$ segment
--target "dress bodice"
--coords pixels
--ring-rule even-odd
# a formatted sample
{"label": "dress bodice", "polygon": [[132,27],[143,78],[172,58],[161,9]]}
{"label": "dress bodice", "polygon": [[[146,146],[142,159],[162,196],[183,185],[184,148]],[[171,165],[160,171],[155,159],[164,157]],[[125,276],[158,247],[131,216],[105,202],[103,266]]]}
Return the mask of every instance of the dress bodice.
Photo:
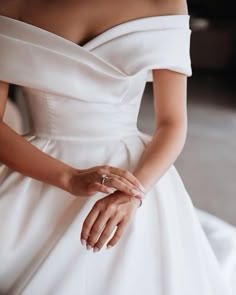
{"label": "dress bodice", "polygon": [[[146,81],[152,81],[152,69],[158,69],[165,68],[191,76],[191,66],[189,48],[191,31],[189,27],[189,15],[168,15],[162,16],[147,17],[126,22],[111,28],[94,38],[83,46],[78,45],[53,33],[26,23],[6,17],[0,15],[0,80],[18,85],[23,88],[33,122],[34,132],[39,135],[63,136],[64,135],[76,136],[80,127],[87,126],[87,135],[93,137],[97,134],[100,138],[103,134],[109,134],[111,130],[116,130],[120,134],[124,135],[137,130],[136,124],[140,104]],[[91,126],[91,134],[88,130]]]}
{"label": "dress bodice", "polygon": [[[220,222],[211,218],[203,223],[215,252],[210,246],[197,217],[190,198],[174,166],[169,167],[148,193],[141,209],[137,210],[124,234],[118,239],[118,243],[107,252],[104,245],[97,254],[87,252],[80,243],[79,236],[85,219],[96,202],[105,196],[100,191],[88,198],[73,195],[62,189],[15,171],[11,160],[12,168],[0,163],[0,294],[23,295],[40,295],[44,294],[71,295],[135,294],[192,295],[231,295],[228,286],[235,286],[235,231]],[[78,169],[86,169],[102,165],[117,167],[133,172],[138,166],[144,152],[151,141],[151,136],[138,131],[136,122],[146,81],[152,81],[152,69],[167,69],[191,76],[191,69],[189,51],[190,38],[189,15],[170,15],[145,18],[127,22],[112,28],[94,38],[83,46],[79,46],[59,36],[34,26],[0,15],[0,80],[19,85],[24,91],[33,124],[32,135],[23,137],[38,149],[51,157]],[[55,163],[56,171],[45,166],[43,171],[55,179],[58,169],[63,169],[63,165]],[[20,164],[29,155],[21,152]],[[41,158],[35,160],[30,156],[32,165],[37,165]],[[14,161],[19,154],[13,153]],[[45,159],[40,166],[47,165]]]}

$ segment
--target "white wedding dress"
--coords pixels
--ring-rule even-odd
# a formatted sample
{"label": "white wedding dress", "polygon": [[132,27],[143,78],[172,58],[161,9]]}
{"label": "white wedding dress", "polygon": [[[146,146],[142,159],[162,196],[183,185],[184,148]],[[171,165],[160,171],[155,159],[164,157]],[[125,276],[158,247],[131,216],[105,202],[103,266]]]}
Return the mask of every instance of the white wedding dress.
{"label": "white wedding dress", "polygon": [[[80,242],[82,223],[96,201],[106,195],[99,193],[90,198],[76,197],[60,189],[24,176],[0,164],[0,294],[49,295],[221,295],[236,294],[236,247],[234,227],[194,207],[177,171],[173,164],[148,194],[142,206],[137,211],[125,234],[115,246],[108,250],[104,246],[97,254],[87,250]],[[126,22],[113,27],[94,38],[83,46],[79,46],[59,36],[38,27],[0,15],[0,80],[21,86],[28,104],[33,128],[25,138],[40,150],[74,167],[83,168],[105,164],[121,167],[133,171],[151,138],[137,129],[137,118],[146,81],[152,81],[152,69],[165,68],[191,76],[191,66],[189,52],[190,36],[189,15],[170,15],[143,18]]]}

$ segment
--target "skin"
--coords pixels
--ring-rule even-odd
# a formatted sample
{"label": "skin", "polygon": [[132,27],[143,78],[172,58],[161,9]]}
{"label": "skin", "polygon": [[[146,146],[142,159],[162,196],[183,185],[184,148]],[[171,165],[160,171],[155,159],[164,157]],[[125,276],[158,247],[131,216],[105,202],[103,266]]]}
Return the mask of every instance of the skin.
{"label": "skin", "polygon": [[[83,223],[80,237],[83,245],[87,244],[87,249],[94,248],[94,252],[99,251],[107,242],[107,246],[114,246],[122,237],[141,202],[134,195],[143,196],[150,191],[160,178],[176,160],[183,148],[186,139],[187,125],[186,97],[187,81],[186,75],[164,69],[160,70],[153,69],[154,106],[156,118],[156,127],[153,137],[133,173],[116,167],[106,166],[97,166],[82,170],[68,165],[40,151],[11,129],[2,121],[9,89],[9,83],[0,81],[0,161],[16,171],[46,183],[59,187],[72,194],[91,198],[98,190],[108,195],[97,201],[91,209]],[[99,0],[99,7],[97,0],[69,1],[45,1],[35,0],[31,1],[15,0],[8,1],[2,0],[0,6],[0,14],[32,24],[61,36],[77,44],[82,45],[109,28],[123,22],[147,16],[177,14],[188,14],[186,0],[159,0],[155,1],[139,0],[139,6],[136,0],[122,0],[118,1],[104,0]],[[110,180],[106,180],[105,185],[99,184],[103,173],[110,175]],[[110,188],[117,190],[111,193]],[[116,229],[112,237],[110,237],[114,229]],[[114,14],[107,13],[108,9]],[[12,158],[12,153],[17,156]]]}

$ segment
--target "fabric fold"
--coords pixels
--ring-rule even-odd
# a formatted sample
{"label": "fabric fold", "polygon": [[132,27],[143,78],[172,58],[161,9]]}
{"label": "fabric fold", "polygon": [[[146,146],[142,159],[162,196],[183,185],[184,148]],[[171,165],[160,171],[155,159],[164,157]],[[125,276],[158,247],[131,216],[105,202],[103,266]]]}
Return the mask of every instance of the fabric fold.
{"label": "fabric fold", "polygon": [[[170,167],[148,193],[142,207],[138,209],[127,229],[116,245],[107,251],[105,245],[95,254],[88,251],[81,245],[79,237],[86,217],[95,203],[107,195],[99,192],[88,198],[72,195],[62,189],[23,175],[2,164],[0,170],[0,241],[0,294],[44,295],[48,294],[67,295],[102,295],[106,294],[119,295],[142,294],[157,295],[231,295],[229,288],[233,289],[232,281],[235,273],[235,265],[226,263],[228,259],[233,260],[235,255],[231,249],[234,245],[234,241],[228,238],[235,233],[226,225],[216,227],[221,231],[228,228],[227,249],[221,249],[209,233],[212,228],[210,221],[205,226],[209,236],[205,235],[197,216],[190,198],[174,166]],[[5,17],[0,16],[0,79],[20,86],[26,102],[32,127],[29,134],[25,135],[24,139],[44,153],[66,164],[79,169],[85,169],[100,165],[108,165],[134,172],[152,137],[143,133],[137,127],[137,120],[145,86],[152,69],[167,69],[191,76],[191,68],[189,49],[191,31],[189,27],[189,15],[172,15],[159,17],[148,17],[123,23],[105,31],[82,46],[78,46],[72,42],[38,27]],[[225,255],[226,251],[232,251],[231,255]]]}
{"label": "fabric fold", "polygon": [[[0,79],[17,85],[39,89],[91,101],[94,93],[100,93],[104,88],[103,97],[99,97],[100,101],[106,101],[110,96],[120,97],[120,102],[125,96],[127,90],[128,92],[130,78],[146,71],[148,81],[152,80],[151,70],[155,68],[165,68],[191,76],[191,67],[189,53],[190,30],[188,25],[189,15],[179,16],[171,16],[164,17],[149,17],[126,22],[111,28],[96,37],[83,46],[79,46],[74,43],[55,34],[27,23],[5,17],[0,15],[0,64],[1,68]],[[76,76],[79,82],[71,85],[66,91],[64,86],[71,78]],[[86,80],[86,89],[82,86]],[[13,62],[6,62],[9,58]],[[63,84],[63,91],[59,88]],[[50,85],[46,82],[51,79]],[[47,67],[47,72],[43,71]],[[21,75],[22,70],[25,74]],[[24,63],[27,58],[28,62]]]}

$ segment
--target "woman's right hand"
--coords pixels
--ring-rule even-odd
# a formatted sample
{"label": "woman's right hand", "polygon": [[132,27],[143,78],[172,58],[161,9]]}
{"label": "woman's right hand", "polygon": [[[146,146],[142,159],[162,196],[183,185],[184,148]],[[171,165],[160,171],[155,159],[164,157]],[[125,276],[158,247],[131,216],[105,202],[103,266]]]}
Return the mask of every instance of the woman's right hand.
{"label": "woman's right hand", "polygon": [[[110,194],[117,190],[128,194],[133,196],[135,195],[144,193],[144,189],[142,185],[133,174],[126,170],[120,168],[114,167],[107,165],[98,166],[92,167],[88,169],[74,169],[70,175],[67,182],[67,191],[76,196],[89,197],[93,195],[98,192]],[[109,178],[106,178],[103,184],[101,182],[104,174]]]}

